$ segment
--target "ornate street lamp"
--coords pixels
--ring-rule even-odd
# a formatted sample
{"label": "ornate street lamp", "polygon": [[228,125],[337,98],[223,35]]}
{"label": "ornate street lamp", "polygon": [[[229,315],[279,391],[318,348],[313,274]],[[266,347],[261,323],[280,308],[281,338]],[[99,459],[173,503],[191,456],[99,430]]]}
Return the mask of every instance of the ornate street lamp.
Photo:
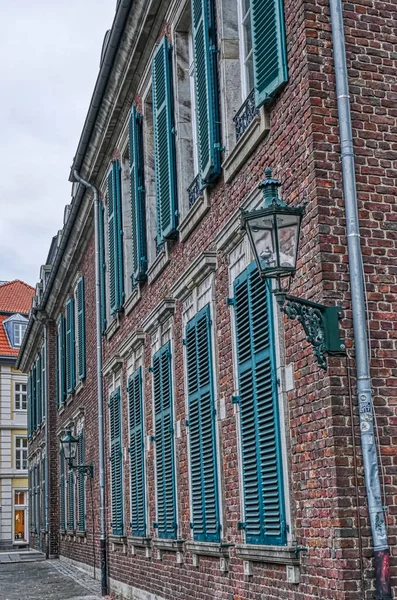
{"label": "ornate street lamp", "polygon": [[278,189],[282,183],[273,178],[269,166],[265,171],[266,178],[258,187],[263,190],[263,205],[251,211],[241,210],[242,227],[247,231],[248,238],[255,258],[260,278],[277,278],[277,284],[274,292],[280,308],[289,318],[298,320],[302,325],[305,331],[307,341],[312,344],[314,354],[321,368],[327,370],[326,353],[344,353],[345,346],[339,335],[339,319],[341,315],[341,308],[337,306],[333,307],[328,307],[287,294],[281,285],[281,279],[288,277],[291,278],[295,275],[301,223],[305,210],[305,205],[296,207],[287,205],[278,197]]}
{"label": "ornate street lamp", "polygon": [[79,440],[73,436],[71,430],[67,430],[65,437],[60,441],[65,457],[68,462],[70,469],[78,471],[78,473],[93,477],[93,465],[74,465],[74,460],[76,457]]}

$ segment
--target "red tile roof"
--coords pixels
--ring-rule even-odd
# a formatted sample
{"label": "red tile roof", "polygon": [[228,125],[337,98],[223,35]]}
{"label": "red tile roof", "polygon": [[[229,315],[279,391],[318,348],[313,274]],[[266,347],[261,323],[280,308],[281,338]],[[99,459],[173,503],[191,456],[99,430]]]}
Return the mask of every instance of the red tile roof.
{"label": "red tile roof", "polygon": [[17,357],[19,350],[19,348],[13,348],[10,346],[3,322],[5,320],[8,318],[7,315],[0,315],[0,357],[3,356]]}
{"label": "red tile roof", "polygon": [[31,307],[32,299],[35,293],[34,288],[19,280],[14,280],[14,281],[3,283],[0,287],[0,313],[3,311],[11,313],[22,313],[27,314]]}

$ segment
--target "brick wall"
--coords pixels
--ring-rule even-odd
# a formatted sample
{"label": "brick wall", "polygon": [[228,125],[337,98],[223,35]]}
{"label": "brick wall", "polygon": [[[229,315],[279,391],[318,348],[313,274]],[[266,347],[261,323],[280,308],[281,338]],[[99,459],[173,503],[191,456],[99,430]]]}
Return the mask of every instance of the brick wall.
{"label": "brick wall", "polygon": [[[136,330],[163,297],[171,295],[172,284],[203,250],[214,249],[214,237],[251,190],[263,179],[264,166],[271,165],[274,175],[283,181],[282,199],[299,204],[306,197],[308,204],[301,235],[298,270],[290,293],[309,299],[343,306],[343,325],[349,356],[357,461],[357,495],[349,391],[349,375],[346,357],[331,357],[327,373],[319,369],[300,325],[289,320],[284,323],[286,362],[294,365],[295,389],[288,394],[287,428],[292,525],[298,542],[309,550],[301,555],[300,585],[287,584],[285,566],[255,563],[252,576],[243,575],[243,564],[231,547],[229,572],[221,572],[218,558],[200,557],[199,567],[192,566],[192,555],[185,551],[183,564],[177,564],[174,552],[164,552],[162,559],[146,558],[144,549],[137,548],[135,557],[123,546],[109,547],[109,576],[167,599],[273,600],[280,598],[307,600],[314,598],[353,600],[372,597],[371,542],[361,461],[354,375],[354,357],[337,116],[328,1],[321,1],[285,0],[288,53],[289,83],[270,111],[270,134],[229,185],[219,182],[211,192],[211,209],[185,243],[175,243],[171,250],[171,262],[153,284],[143,286],[141,299],[131,314],[121,317],[120,328],[104,346],[104,363],[116,354],[121,343]],[[396,86],[393,65],[393,6],[389,3],[360,1],[344,4],[362,243],[368,295],[372,354],[372,379],[385,475],[391,545],[395,543],[397,509],[394,503],[397,460],[395,450],[397,417],[395,413],[397,381],[395,340],[396,244],[397,217],[393,216],[396,150]],[[87,376],[84,386],[60,415],[54,410],[51,436],[70,419],[79,407],[84,407],[86,462],[94,464],[92,519],[90,489],[87,483],[87,539],[60,539],[59,554],[92,565],[99,565],[98,547],[99,515],[95,325],[94,251],[92,234],[79,266],[85,278],[87,349]],[[226,416],[219,424],[225,541],[232,544],[243,541],[236,525],[241,518],[236,421],[230,398],[234,390],[230,314],[224,299],[229,295],[227,256],[219,254],[215,282],[215,321],[217,344],[214,350],[218,365],[217,396],[226,399]],[[181,436],[176,442],[179,520],[182,538],[191,539],[184,398],[181,306],[178,301],[174,322],[175,419],[181,421]],[[145,435],[153,435],[151,378],[147,370],[151,362],[149,338],[145,346]],[[154,538],[157,532],[150,526],[155,519],[153,447],[151,443],[146,465],[149,502],[149,535]],[[52,515],[56,514],[55,481],[60,479],[56,440],[51,447],[52,469],[51,489]],[[123,445],[127,446],[126,364],[122,369]],[[128,462],[123,461],[125,525],[129,523],[129,489]],[[366,582],[363,592],[360,570],[360,542],[357,513],[358,499]],[[107,493],[107,533],[111,531],[110,500]],[[58,523],[51,521],[56,549]],[[105,439],[108,443],[108,422],[105,418]],[[109,493],[109,468],[106,464],[106,480]],[[392,576],[397,575],[394,556]],[[105,386],[105,416],[107,409]]]}

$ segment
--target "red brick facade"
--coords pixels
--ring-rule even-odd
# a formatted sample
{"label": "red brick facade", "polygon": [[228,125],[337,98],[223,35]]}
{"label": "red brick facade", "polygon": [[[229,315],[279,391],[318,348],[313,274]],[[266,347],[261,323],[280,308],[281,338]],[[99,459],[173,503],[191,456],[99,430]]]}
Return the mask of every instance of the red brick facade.
{"label": "red brick facade", "polygon": [[[198,566],[194,566],[192,553],[182,548],[178,563],[176,551],[160,551],[149,542],[150,553],[137,545],[133,556],[130,543],[108,543],[108,574],[111,579],[152,593],[151,599],[258,600],[328,598],[334,600],[356,600],[373,597],[372,541],[368,520],[359,435],[348,261],[329,5],[327,0],[308,2],[285,0],[289,82],[269,110],[270,131],[229,184],[221,178],[210,191],[211,207],[186,240],[169,245],[170,262],[153,282],[140,285],[141,297],[129,314],[120,315],[118,331],[102,340],[104,364],[110,363],[132,332],[142,330],[145,321],[162,299],[171,297],[176,281],[203,251],[217,251],[217,268],[214,275],[214,317],[217,409],[224,402],[224,414],[217,420],[223,521],[222,541],[229,545],[227,571],[222,570],[220,556],[199,556]],[[231,400],[234,390],[232,310],[225,302],[230,293],[229,250],[220,250],[216,240],[226,223],[261,180],[268,164],[282,184],[282,200],[297,205],[308,199],[300,239],[298,268],[290,293],[303,298],[343,308],[341,327],[348,351],[347,356],[328,357],[328,371],[320,370],[298,322],[281,319],[281,349],[286,365],[293,364],[294,388],[286,392],[285,423],[287,458],[286,468],[293,540],[306,551],[298,552],[300,583],[287,583],[286,565],[278,562],[252,562],[252,574],[244,574],[242,559],[234,548],[244,540],[237,524],[241,519],[238,435],[235,408]],[[397,219],[394,215],[397,156],[396,129],[395,8],[391,3],[361,0],[343,4],[351,101],[358,200],[371,342],[371,372],[385,484],[393,585],[397,578],[395,551],[397,509],[395,505],[397,416],[396,291]],[[99,504],[94,248],[92,213],[79,241],[48,321],[50,460],[50,552],[99,569]],[[78,271],[85,278],[87,378],[61,412],[55,408],[54,325]],[[94,464],[92,487],[86,482],[86,536],[59,535],[59,433],[80,411],[84,414],[85,462]],[[176,436],[177,498],[181,540],[191,540],[183,348],[182,303],[177,299],[173,325],[173,360],[175,421],[180,423],[180,437]],[[112,157],[114,147],[125,121],[120,116],[127,115],[128,101],[138,93],[134,80],[127,87],[127,100],[117,100],[108,134],[112,141],[106,144],[101,137],[101,158],[94,164],[89,156],[86,169],[98,187]],[[152,407],[151,342],[147,333],[144,350],[145,437],[154,435]],[[147,442],[146,470],[148,503],[148,538],[156,539],[153,443]],[[123,447],[128,447],[128,420],[126,394],[127,362],[122,363]],[[123,458],[124,522],[129,532],[129,462]],[[110,468],[106,465],[106,522],[110,534]],[[108,379],[104,377],[105,440],[108,445]],[[30,442],[30,452],[44,440],[44,430]]]}

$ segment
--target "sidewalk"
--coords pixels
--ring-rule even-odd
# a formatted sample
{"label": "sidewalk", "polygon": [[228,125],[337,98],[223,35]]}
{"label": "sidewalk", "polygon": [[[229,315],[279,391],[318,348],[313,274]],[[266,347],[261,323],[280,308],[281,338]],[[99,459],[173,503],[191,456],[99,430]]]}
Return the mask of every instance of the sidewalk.
{"label": "sidewalk", "polygon": [[0,565],[0,600],[101,600],[100,591],[100,583],[79,569],[57,560],[46,561],[41,559],[37,560],[24,558],[20,560],[14,560],[16,555],[29,553],[3,553],[12,556],[10,560],[3,560]]}
{"label": "sidewalk", "polygon": [[45,556],[43,553],[33,550],[21,550],[23,551],[0,552],[0,564],[5,563],[11,563],[36,561],[40,561],[45,560]]}

